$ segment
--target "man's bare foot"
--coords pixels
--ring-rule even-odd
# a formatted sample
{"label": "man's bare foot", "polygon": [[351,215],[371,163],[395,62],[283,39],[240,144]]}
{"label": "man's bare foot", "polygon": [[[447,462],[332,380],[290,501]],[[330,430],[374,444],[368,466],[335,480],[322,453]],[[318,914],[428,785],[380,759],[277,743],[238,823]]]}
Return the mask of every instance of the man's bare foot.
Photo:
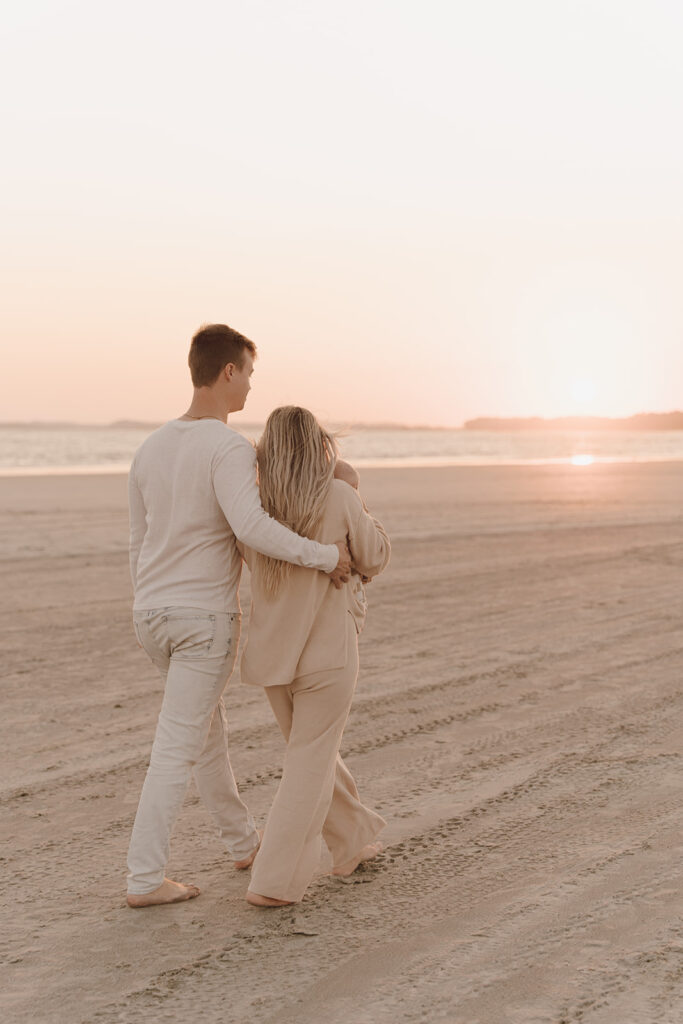
{"label": "man's bare foot", "polygon": [[240,870],[244,870],[252,865],[260,848],[261,843],[263,836],[263,829],[259,829],[258,832],[259,842],[253,851],[244,859],[234,862],[235,869]]}
{"label": "man's bare foot", "polygon": [[247,902],[254,906],[263,907],[280,907],[292,905],[294,901],[279,900],[248,891],[246,897]]}
{"label": "man's bare foot", "polygon": [[128,906],[132,908],[142,908],[152,906],[170,904],[187,901],[196,897],[200,894],[199,888],[193,885],[185,885],[165,878],[161,886],[147,894],[128,894],[127,899]]}
{"label": "man's bare foot", "polygon": [[346,877],[352,874],[362,862],[373,859],[379,855],[384,849],[383,844],[379,841],[364,846],[357,856],[343,864],[339,865],[333,869],[332,874],[336,876]]}

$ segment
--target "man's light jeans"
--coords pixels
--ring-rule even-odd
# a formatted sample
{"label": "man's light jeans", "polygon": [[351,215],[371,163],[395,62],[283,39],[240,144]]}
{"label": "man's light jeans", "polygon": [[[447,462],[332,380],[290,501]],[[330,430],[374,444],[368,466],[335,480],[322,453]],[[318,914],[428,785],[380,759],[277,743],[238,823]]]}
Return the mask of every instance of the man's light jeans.
{"label": "man's light jeans", "polygon": [[159,670],[166,685],[148,770],[140,799],[128,853],[128,893],[147,894],[162,884],[169,855],[170,836],[193,770],[200,796],[209,810],[232,857],[237,860],[247,857],[259,843],[252,817],[239,795],[228,757],[227,720],[222,694],[234,667],[240,634],[240,614],[211,612],[193,608],[173,607],[134,612],[134,625],[139,642]]}

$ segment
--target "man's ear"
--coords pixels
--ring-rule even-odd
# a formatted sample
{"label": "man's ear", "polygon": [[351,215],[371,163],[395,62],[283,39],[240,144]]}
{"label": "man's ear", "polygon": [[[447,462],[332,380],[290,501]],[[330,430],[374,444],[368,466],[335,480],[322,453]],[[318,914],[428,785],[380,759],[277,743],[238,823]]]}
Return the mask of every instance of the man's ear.
{"label": "man's ear", "polygon": [[224,368],[224,374],[225,378],[228,382],[231,380],[233,373],[235,369],[235,363],[228,363]]}

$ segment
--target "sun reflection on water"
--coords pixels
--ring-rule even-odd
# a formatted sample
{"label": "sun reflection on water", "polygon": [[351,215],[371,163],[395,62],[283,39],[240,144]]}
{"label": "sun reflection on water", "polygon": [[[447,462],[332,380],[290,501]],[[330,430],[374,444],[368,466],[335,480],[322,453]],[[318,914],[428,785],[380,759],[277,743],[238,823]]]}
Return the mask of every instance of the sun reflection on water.
{"label": "sun reflection on water", "polygon": [[578,454],[571,457],[571,464],[575,466],[587,466],[592,465],[594,461],[594,457],[590,454]]}

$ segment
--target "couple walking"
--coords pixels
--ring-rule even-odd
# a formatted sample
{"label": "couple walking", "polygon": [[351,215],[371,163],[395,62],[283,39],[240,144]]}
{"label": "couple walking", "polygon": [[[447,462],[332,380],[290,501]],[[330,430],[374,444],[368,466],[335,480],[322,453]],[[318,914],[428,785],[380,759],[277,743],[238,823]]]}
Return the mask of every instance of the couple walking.
{"label": "couple walking", "polygon": [[[300,901],[318,868],[321,835],[332,853],[334,873],[346,875],[382,849],[376,838],[386,822],[362,804],[352,777],[338,753],[358,671],[357,637],[366,616],[363,580],[379,573],[388,563],[390,547],[384,528],[367,511],[357,491],[357,473],[337,458],[334,440],[305,408],[283,407],[272,412],[257,448],[227,426],[228,415],[245,407],[256,351],[254,343],[225,325],[203,327],[192,340],[188,361],[195,393],[187,413],[157,429],[138,449],[129,474],[130,564],[135,596],[133,616],[137,640],[165,679],[164,697],[128,852],[128,905],[138,907],[179,902],[199,895],[197,887],[165,878],[171,833],[193,771],[199,791],[237,868],[253,867],[247,901],[258,906],[281,906]],[[252,600],[249,634],[240,668],[244,682],[264,687],[287,745],[282,778],[262,836],[240,797],[229,762],[226,714],[222,694],[234,668],[240,633],[239,583],[243,558],[251,570]]]}

